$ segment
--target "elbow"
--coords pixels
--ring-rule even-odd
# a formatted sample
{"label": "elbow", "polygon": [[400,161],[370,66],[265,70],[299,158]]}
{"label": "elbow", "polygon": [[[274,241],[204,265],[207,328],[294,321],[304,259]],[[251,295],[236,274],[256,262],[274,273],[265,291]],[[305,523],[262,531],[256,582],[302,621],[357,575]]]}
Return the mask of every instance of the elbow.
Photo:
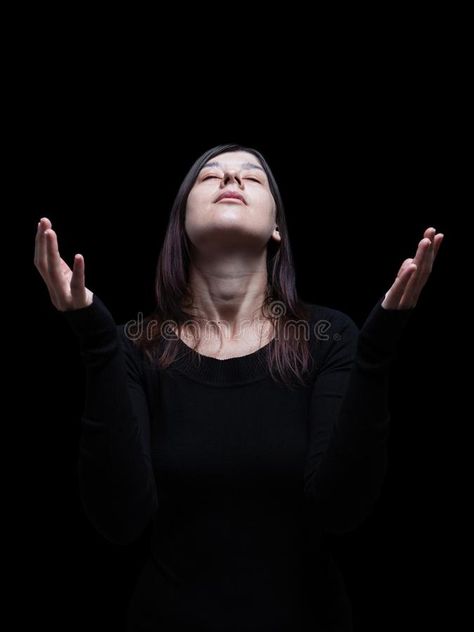
{"label": "elbow", "polygon": [[371,503],[370,505],[351,507],[344,510],[340,508],[335,510],[332,508],[326,511],[322,510],[321,515],[321,523],[323,531],[327,533],[338,534],[338,535],[353,532],[363,525],[373,512],[375,503]]}
{"label": "elbow", "polygon": [[96,525],[96,529],[103,537],[114,545],[123,546],[128,546],[139,540],[146,530],[149,523],[145,523],[137,528],[135,527],[131,528],[128,526],[122,529],[106,530],[101,530],[100,526]]}
{"label": "elbow", "polygon": [[119,494],[118,489],[104,483],[103,479],[96,476],[88,477],[83,475],[79,477],[79,494],[82,506],[88,521],[100,535],[113,544],[124,545],[132,544],[143,535],[158,507],[158,501],[154,485],[143,486],[141,492],[121,489]]}
{"label": "elbow", "polygon": [[115,545],[126,546],[134,543],[143,535],[150,524],[152,516],[154,512],[154,508],[148,511],[132,515],[124,515],[123,512],[119,514],[110,510],[107,514],[102,511],[92,509],[82,498],[82,505],[87,518],[89,522],[97,532],[105,539]]}
{"label": "elbow", "polygon": [[323,483],[320,478],[314,476],[308,480],[305,486],[305,497],[313,506],[318,515],[318,519],[324,531],[330,533],[341,534],[353,531],[360,527],[374,513],[375,507],[381,495],[387,469],[387,461],[385,451],[383,450],[368,458],[358,461],[357,465],[347,469],[340,477],[335,476]]}
{"label": "elbow", "polygon": [[378,499],[378,495],[343,497],[336,495],[330,498],[323,498],[312,493],[311,495],[306,495],[306,499],[312,506],[312,510],[316,515],[318,523],[324,532],[329,533],[340,534],[352,532],[364,524],[367,519],[373,514],[376,503]]}

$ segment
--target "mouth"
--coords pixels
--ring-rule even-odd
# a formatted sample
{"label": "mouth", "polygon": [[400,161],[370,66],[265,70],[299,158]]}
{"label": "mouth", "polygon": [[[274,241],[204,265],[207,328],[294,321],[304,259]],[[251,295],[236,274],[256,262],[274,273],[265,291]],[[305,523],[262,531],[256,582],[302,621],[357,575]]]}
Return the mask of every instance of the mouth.
{"label": "mouth", "polygon": [[215,202],[219,202],[222,201],[246,204],[244,197],[240,194],[236,192],[232,191],[225,191],[219,195]]}

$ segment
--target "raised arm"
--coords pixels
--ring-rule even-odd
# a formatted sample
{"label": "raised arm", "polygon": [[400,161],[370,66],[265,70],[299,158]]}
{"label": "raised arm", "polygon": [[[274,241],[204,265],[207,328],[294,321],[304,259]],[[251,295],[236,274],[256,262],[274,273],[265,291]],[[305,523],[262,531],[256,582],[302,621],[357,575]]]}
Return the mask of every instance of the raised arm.
{"label": "raised arm", "polygon": [[305,496],[315,507],[322,526],[326,531],[338,533],[349,531],[359,526],[371,512],[380,494],[388,464],[387,442],[389,434],[390,414],[388,405],[390,368],[396,353],[397,344],[430,273],[443,236],[435,235],[435,229],[427,229],[419,244],[415,258],[404,261],[391,288],[376,304],[359,333],[353,321],[347,317],[338,320],[335,324],[336,331],[321,360],[322,365],[313,385],[310,415],[310,442],[305,471]]}
{"label": "raised arm", "polygon": [[84,287],[84,263],[82,257],[76,255],[75,271],[71,271],[59,256],[56,236],[48,219],[39,223],[36,241],[35,262],[48,287],[53,304],[62,312],[79,340],[81,354],[86,371],[86,390],[78,458],[78,473],[81,498],[87,516],[98,532],[113,543],[126,544],[138,538],[149,522],[158,505],[156,489],[150,458],[149,413],[140,358],[137,351],[125,335],[123,327],[117,327],[111,314],[99,298]]}

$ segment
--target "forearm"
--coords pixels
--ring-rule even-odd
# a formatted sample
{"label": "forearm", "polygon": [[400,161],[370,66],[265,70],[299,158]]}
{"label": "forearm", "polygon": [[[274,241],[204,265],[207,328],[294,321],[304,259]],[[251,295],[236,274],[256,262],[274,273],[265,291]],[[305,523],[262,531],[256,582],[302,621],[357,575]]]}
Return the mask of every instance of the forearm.
{"label": "forearm", "polygon": [[339,532],[348,531],[361,524],[370,512],[380,495],[388,465],[388,442],[390,423],[389,398],[389,374],[395,355],[396,345],[409,315],[408,313],[388,313],[380,307],[380,301],[371,313],[359,335],[355,357],[347,381],[347,385],[337,404],[329,398],[319,405],[327,407],[326,415],[335,417],[329,432],[325,451],[314,451],[305,476],[305,495],[318,506],[322,524],[328,531]]}
{"label": "forearm", "polygon": [[380,494],[387,468],[387,443],[389,432],[388,389],[388,375],[370,376],[366,374],[355,364],[350,378],[346,397],[342,402],[339,416],[331,434],[326,452],[318,464],[305,481],[305,494],[318,506],[322,524],[328,531],[337,532],[349,531],[360,525],[371,511]]}
{"label": "forearm", "polygon": [[68,314],[67,318],[79,338],[82,357],[86,372],[86,387],[84,411],[81,420],[81,432],[78,455],[78,475],[81,498],[86,512],[94,527],[105,537],[113,542],[126,544],[137,538],[146,526],[157,506],[156,489],[150,459],[145,449],[144,425],[148,421],[143,418],[146,413],[143,398],[134,407],[131,395],[130,373],[127,368],[124,346],[114,322],[108,319],[102,305],[96,300],[87,314]]}

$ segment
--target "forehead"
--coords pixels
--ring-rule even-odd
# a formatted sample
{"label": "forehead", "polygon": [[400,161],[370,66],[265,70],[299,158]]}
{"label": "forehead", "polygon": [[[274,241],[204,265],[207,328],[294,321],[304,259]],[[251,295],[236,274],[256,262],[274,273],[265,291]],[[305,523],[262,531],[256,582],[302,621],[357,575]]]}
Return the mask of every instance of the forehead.
{"label": "forehead", "polygon": [[264,169],[257,157],[249,152],[241,151],[237,151],[235,152],[228,152],[217,155],[207,161],[203,168],[207,165],[211,164],[219,163],[219,166],[226,169],[256,168]]}

